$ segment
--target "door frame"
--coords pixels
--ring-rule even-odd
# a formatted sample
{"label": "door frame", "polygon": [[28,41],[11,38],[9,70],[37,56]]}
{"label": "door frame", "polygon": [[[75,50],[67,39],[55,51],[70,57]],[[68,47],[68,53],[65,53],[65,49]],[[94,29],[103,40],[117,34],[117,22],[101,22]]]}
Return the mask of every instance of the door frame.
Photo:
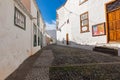
{"label": "door frame", "polygon": [[[105,23],[106,27],[106,31],[107,39],[107,43],[108,43],[112,42],[109,40],[109,27],[108,22],[108,18],[107,5],[108,5],[118,0],[112,0],[107,3],[105,3],[105,11],[106,21],[106,25]],[[117,43],[117,42],[116,41],[116,43]]]}

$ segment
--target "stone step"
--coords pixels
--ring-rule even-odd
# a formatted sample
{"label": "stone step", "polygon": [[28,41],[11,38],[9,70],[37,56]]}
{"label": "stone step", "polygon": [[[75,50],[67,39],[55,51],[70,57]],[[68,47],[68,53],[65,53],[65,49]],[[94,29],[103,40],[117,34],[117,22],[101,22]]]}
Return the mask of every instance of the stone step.
{"label": "stone step", "polygon": [[118,56],[118,49],[108,47],[100,46],[95,46],[93,49],[93,51],[101,52],[104,53],[116,56]]}

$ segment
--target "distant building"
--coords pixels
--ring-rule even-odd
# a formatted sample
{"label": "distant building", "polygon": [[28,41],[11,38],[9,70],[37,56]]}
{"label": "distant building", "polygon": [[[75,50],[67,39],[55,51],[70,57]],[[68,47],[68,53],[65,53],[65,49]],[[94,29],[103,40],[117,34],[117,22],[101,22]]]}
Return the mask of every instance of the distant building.
{"label": "distant building", "polygon": [[49,34],[52,40],[51,44],[52,42],[52,44],[56,44],[56,30],[47,30],[46,32]]}
{"label": "distant building", "polygon": [[42,45],[43,47],[47,46],[46,39],[46,26],[47,25],[43,24],[44,27],[42,27]]}
{"label": "distant building", "polygon": [[120,47],[120,0],[67,0],[66,3],[57,10],[57,44],[66,45],[71,45],[71,46],[76,44],[87,45],[104,45],[114,47]]}
{"label": "distant building", "polygon": [[50,45],[52,41],[52,40],[51,36],[46,33],[45,35],[46,45]]}
{"label": "distant building", "polygon": [[16,69],[18,68],[18,67],[25,59],[34,54],[39,50],[41,49],[42,43],[42,35],[44,35],[44,22],[42,18],[41,14],[35,1],[36,0],[0,0],[0,35],[0,70],[0,80],[3,80],[9,75]]}

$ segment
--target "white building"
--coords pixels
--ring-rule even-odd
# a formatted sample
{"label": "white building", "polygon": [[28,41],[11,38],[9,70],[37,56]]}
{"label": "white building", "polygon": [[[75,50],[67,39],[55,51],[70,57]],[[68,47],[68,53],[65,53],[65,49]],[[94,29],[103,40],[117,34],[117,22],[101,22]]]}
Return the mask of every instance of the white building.
{"label": "white building", "polygon": [[40,20],[42,20],[42,18],[40,12],[35,1],[36,0],[0,0],[0,35],[0,70],[0,80],[3,80],[9,75],[16,69],[18,68],[18,67],[25,59],[34,54],[39,50],[41,49],[41,44],[40,46],[41,41],[41,37],[42,38],[40,34],[42,32],[43,34],[41,27],[44,28],[44,22]]}
{"label": "white building", "polygon": [[57,42],[58,44],[62,44],[66,45],[67,44],[71,45],[75,44],[90,45],[105,45],[119,47],[120,45],[120,9],[120,0],[67,0],[66,3],[57,10]]}
{"label": "white building", "polygon": [[47,30],[46,32],[50,35],[52,40],[51,44],[56,44],[56,40],[57,42],[56,37],[56,30]]}
{"label": "white building", "polygon": [[40,28],[42,29],[42,47],[43,47],[47,46],[46,39],[46,25],[44,24],[41,25],[45,27]]}

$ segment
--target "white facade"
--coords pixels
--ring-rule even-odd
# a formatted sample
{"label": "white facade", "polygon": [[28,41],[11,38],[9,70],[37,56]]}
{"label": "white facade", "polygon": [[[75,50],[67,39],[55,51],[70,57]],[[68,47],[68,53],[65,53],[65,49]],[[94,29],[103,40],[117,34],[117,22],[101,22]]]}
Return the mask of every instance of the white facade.
{"label": "white facade", "polygon": [[[106,13],[105,4],[113,0],[89,0],[81,4],[80,4],[79,0],[67,0],[65,4],[66,5],[60,6],[62,7],[58,9],[57,12],[58,17],[57,22],[58,22],[57,39],[58,40],[57,43],[60,44],[65,44],[66,46],[66,35],[68,32],[69,36],[69,44],[72,45],[72,43],[76,44],[89,45],[106,44],[107,42],[107,35],[97,36],[96,37],[92,36],[92,26],[98,24],[103,23],[105,22],[106,24]],[[80,28],[80,15],[86,12],[87,12],[88,12],[89,20],[89,32],[81,33]],[[69,23],[67,23],[67,20],[69,20]]]}
{"label": "white facade", "polygon": [[[27,10],[24,6],[20,1],[21,0],[0,0],[0,32],[0,65],[0,80],[3,80],[8,76],[16,69],[18,68],[18,67],[25,59],[34,54],[39,50],[41,49],[40,45],[37,45],[35,48],[33,45],[33,24],[35,24],[37,28],[37,37],[38,35],[38,29],[39,31],[41,26],[37,26],[37,19],[34,19],[35,17],[37,18],[37,11],[38,11],[40,15],[40,13],[36,4],[34,0],[31,0],[31,12],[27,11]],[[25,15],[26,19],[26,29],[24,30],[15,25],[14,22],[15,7],[23,14]],[[38,44],[38,40],[37,39],[37,44]],[[40,17],[41,19],[41,16]]]}
{"label": "white facade", "polygon": [[[37,23],[37,12],[40,14],[39,10],[35,2],[35,0],[31,0],[31,14],[33,18],[32,19],[32,27],[31,25],[32,29],[32,32],[31,30],[32,34],[32,52],[33,54],[37,52],[39,49],[40,51],[41,46],[39,45],[38,47],[38,39],[37,42],[37,46],[33,46],[34,42],[33,44],[34,41],[33,38],[34,40],[33,36],[34,36],[33,32],[34,34],[33,30],[34,32],[33,28],[34,30],[34,24],[36,26],[37,32],[37,38],[38,36],[38,31],[41,31],[40,28],[41,27],[43,26],[38,26]],[[41,16],[40,15],[40,17],[41,17]],[[40,25],[40,24],[39,23],[39,25]]]}
{"label": "white facade", "polygon": [[44,26],[42,30],[43,32],[42,31],[43,36],[42,34],[43,38],[42,39],[43,47],[47,46],[46,37],[46,26],[47,25],[43,24]]}

